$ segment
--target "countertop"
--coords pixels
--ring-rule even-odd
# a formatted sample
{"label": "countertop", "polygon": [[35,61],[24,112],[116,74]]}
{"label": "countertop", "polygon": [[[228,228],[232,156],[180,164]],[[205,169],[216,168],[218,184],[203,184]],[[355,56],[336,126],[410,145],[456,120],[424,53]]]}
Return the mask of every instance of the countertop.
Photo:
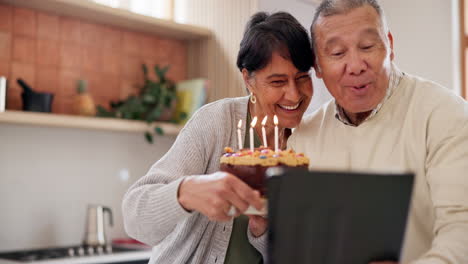
{"label": "countertop", "polygon": [[0,264],[17,264],[21,263],[36,264],[68,264],[101,263],[113,263],[143,260],[149,260],[151,253],[151,249],[146,250],[142,250],[127,252],[122,252],[114,253],[107,255],[85,256],[80,256],[68,258],[55,259],[40,261],[27,262],[23,262],[0,259]]}

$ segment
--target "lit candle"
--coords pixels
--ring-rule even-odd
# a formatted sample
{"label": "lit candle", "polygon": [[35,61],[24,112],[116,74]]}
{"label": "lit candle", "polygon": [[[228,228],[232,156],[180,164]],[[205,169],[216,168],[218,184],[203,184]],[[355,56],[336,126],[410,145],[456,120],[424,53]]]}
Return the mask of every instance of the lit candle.
{"label": "lit candle", "polygon": [[240,151],[243,147],[242,141],[241,130],[242,124],[242,120],[243,119],[239,120],[237,128],[238,142],[238,146]]}
{"label": "lit candle", "polygon": [[253,153],[254,149],[254,129],[253,129],[255,126],[257,121],[257,117],[255,116],[252,121],[251,124],[250,131],[249,129],[250,139],[250,149]]}
{"label": "lit candle", "polygon": [[274,126],[275,124],[274,133],[275,150],[275,152],[279,152],[278,142],[279,144],[278,136],[278,119],[276,115],[274,115]]}
{"label": "lit candle", "polygon": [[268,147],[267,144],[266,134],[265,125],[267,121],[268,117],[269,116],[265,116],[263,120],[262,121],[262,133],[263,141],[263,145],[265,148]]}

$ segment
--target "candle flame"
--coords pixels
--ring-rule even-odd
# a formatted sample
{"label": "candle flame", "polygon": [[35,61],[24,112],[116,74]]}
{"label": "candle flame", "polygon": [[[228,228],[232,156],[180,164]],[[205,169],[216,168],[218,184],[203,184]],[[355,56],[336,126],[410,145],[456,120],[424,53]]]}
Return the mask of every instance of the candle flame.
{"label": "candle flame", "polygon": [[252,129],[254,127],[255,127],[257,121],[257,117],[255,116],[252,121],[251,124]]}
{"label": "candle flame", "polygon": [[263,125],[261,126],[265,126],[265,125],[268,119],[268,116],[265,116],[264,119],[263,119],[261,124]]}
{"label": "candle flame", "polygon": [[240,119],[238,123],[238,128],[240,129],[242,126],[242,119]]}
{"label": "candle flame", "polygon": [[278,119],[276,115],[274,115],[274,124],[277,125],[278,125]]}

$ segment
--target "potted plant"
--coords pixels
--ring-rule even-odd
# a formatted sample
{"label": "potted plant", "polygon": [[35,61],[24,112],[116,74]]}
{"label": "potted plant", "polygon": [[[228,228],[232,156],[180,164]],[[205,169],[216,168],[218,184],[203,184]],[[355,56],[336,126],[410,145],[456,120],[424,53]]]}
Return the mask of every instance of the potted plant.
{"label": "potted plant", "polygon": [[[154,68],[158,80],[151,80],[148,75],[148,69],[144,63],[142,67],[144,75],[144,84],[140,89],[138,95],[129,95],[126,99],[115,102],[110,102],[110,111],[101,106],[97,106],[97,116],[102,117],[111,117],[135,120],[141,120],[148,123],[148,131],[145,132],[145,138],[149,143],[153,143],[153,133],[163,135],[164,131],[157,125],[152,131],[150,125],[155,121],[166,121],[175,123],[179,119],[184,119],[184,117],[173,118],[174,112],[176,105],[176,90],[174,82],[165,77],[170,67],[168,66],[161,68],[157,65]],[[181,115],[185,115],[183,112]]]}

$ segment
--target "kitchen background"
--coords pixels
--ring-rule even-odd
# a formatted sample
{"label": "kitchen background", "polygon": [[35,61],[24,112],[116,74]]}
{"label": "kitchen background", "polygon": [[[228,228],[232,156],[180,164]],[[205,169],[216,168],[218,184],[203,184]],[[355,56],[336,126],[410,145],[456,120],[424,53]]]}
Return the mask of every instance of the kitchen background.
{"label": "kitchen background", "polygon": [[[124,98],[141,80],[140,62],[171,64],[170,77],[177,81],[194,77],[207,77],[211,82],[209,101],[243,94],[242,82],[235,66],[235,58],[245,22],[252,13],[259,10],[270,11],[286,10],[296,16],[305,27],[309,27],[315,7],[312,0],[182,0],[177,2],[174,19],[181,22],[202,26],[211,30],[215,36],[203,45],[193,47],[186,41],[102,24],[27,8],[18,8],[0,0],[0,74],[11,79],[22,77],[36,89],[57,93],[57,99],[53,108],[55,113],[69,113],[69,106],[76,79],[85,76],[89,81],[89,90],[99,105],[112,99]],[[79,129],[43,127],[0,123],[0,251],[37,247],[78,244],[82,239],[84,228],[86,205],[90,203],[110,206],[114,213],[114,227],[107,231],[110,238],[124,237],[120,206],[122,197],[128,187],[171,147],[175,136],[157,136],[153,145],[147,144],[140,133],[96,131]],[[396,62],[402,70],[429,78],[442,84],[456,93],[460,92],[458,17],[458,1],[424,0],[382,0],[395,41]],[[315,92],[310,112],[330,97],[320,81],[314,79]],[[9,109],[20,109],[19,88],[10,80]],[[199,62],[189,58],[188,54],[197,52],[206,67],[200,68],[187,66]]]}

